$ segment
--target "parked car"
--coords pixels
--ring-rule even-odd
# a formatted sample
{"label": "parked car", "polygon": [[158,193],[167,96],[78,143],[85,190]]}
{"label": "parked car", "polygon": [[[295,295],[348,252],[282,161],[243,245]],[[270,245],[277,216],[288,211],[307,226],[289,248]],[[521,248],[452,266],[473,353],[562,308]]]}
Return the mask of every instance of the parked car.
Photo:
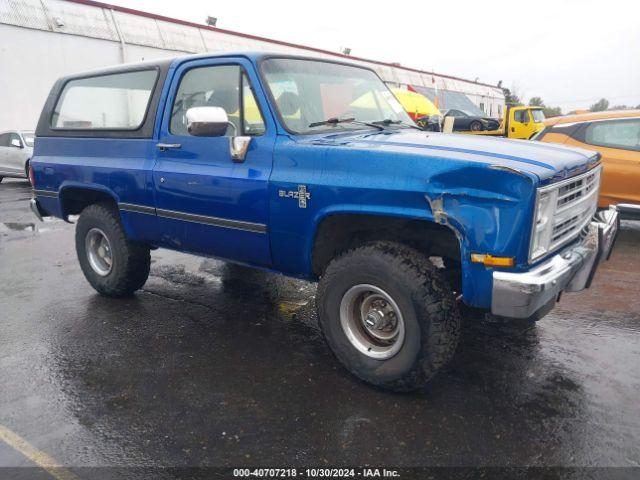
{"label": "parked car", "polygon": [[623,110],[589,113],[551,118],[545,121],[545,128],[534,138],[540,141],[579,147],[597,152],[602,155],[603,172],[599,200],[599,207],[604,208],[617,204],[620,211],[626,216],[640,217],[640,110]]}
{"label": "parked car", "polygon": [[498,120],[491,118],[478,116],[466,111],[458,109],[450,109],[442,111],[444,117],[454,117],[453,131],[473,131],[496,130],[500,127],[500,123]]}
{"label": "parked car", "polygon": [[4,177],[24,178],[28,178],[28,172],[29,162],[33,155],[34,137],[34,133],[26,131],[8,131],[0,133],[0,183]]}
{"label": "parked car", "polygon": [[[36,150],[31,165],[35,186],[31,207],[37,216],[53,215],[64,219],[79,214],[75,237],[80,266],[89,283],[102,295],[117,297],[130,295],[143,286],[150,272],[150,249],[162,247],[225,259],[319,283],[316,298],[320,328],[337,358],[356,376],[378,386],[405,392],[422,386],[447,364],[457,348],[461,303],[500,317],[535,320],[549,312],[562,292],[587,288],[601,258],[607,258],[617,231],[617,212],[610,209],[593,222],[601,170],[597,152],[463,135],[427,134],[415,126],[396,98],[372,69],[321,59],[264,54],[204,55],[116,67],[64,78],[55,83],[38,122]],[[375,97],[377,108],[361,108],[362,97]]]}

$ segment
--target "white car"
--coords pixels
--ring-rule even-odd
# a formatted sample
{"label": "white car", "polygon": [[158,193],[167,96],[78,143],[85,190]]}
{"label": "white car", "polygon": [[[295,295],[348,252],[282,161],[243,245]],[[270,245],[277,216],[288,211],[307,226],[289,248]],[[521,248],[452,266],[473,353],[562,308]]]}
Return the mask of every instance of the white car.
{"label": "white car", "polygon": [[34,138],[34,133],[27,131],[9,131],[0,133],[0,183],[4,177],[25,178],[29,179],[28,169],[30,160],[33,154]]}

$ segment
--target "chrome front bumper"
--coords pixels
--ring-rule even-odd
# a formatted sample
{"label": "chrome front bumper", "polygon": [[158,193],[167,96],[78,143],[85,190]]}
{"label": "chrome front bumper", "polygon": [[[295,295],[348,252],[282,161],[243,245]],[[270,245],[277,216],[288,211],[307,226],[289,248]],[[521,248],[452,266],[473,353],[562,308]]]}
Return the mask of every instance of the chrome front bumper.
{"label": "chrome front bumper", "polygon": [[540,318],[548,312],[563,291],[576,292],[589,287],[600,261],[608,259],[618,232],[619,216],[617,209],[614,207],[598,213],[588,227],[588,231],[580,243],[564,249],[550,259],[526,272],[516,273],[497,271],[493,273],[492,305],[491,310],[493,315],[511,318]]}

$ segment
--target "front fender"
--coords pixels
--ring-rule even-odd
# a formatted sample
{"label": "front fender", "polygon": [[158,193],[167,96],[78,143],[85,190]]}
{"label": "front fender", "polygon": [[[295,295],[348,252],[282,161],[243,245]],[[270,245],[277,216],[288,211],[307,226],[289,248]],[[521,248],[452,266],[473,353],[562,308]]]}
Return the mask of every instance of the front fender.
{"label": "front fender", "polygon": [[460,242],[463,299],[468,305],[481,308],[490,307],[493,268],[471,262],[470,258],[472,253],[490,254],[496,256],[514,257],[517,270],[526,267],[535,192],[535,187],[537,180],[534,176],[510,169],[492,166],[483,168],[471,167],[434,176],[426,194],[433,216],[437,223],[446,225],[456,232]]}
{"label": "front fender", "polygon": [[454,233],[459,243],[461,258],[463,300],[469,305],[481,308],[488,308],[491,302],[492,276],[493,269],[470,261],[471,253],[489,253],[493,255],[515,257],[518,270],[526,267],[536,179],[518,172],[494,168],[471,168],[448,172],[432,177],[424,195],[424,207],[370,204],[337,204],[325,206],[317,211],[312,220],[312,234],[306,238],[304,265],[311,265],[313,248],[318,226],[329,216],[341,214],[361,214],[396,217],[428,221],[447,227]]}

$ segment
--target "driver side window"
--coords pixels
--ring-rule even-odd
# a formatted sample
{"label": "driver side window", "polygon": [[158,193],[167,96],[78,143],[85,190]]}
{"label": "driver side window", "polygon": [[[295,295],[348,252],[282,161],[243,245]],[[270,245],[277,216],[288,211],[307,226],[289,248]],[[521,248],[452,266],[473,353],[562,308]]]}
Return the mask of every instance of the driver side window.
{"label": "driver side window", "polygon": [[189,70],[183,75],[176,93],[172,110],[169,131],[175,135],[188,135],[186,113],[189,108],[206,106],[223,108],[227,114],[229,121],[233,126],[227,129],[226,135],[262,135],[265,130],[264,121],[246,75],[238,65],[218,65],[220,66],[197,67]]}
{"label": "driver side window", "polygon": [[246,74],[242,73],[242,104],[243,134],[246,135],[257,136],[265,134],[265,125],[258,105],[251,86]]}
{"label": "driver side window", "polygon": [[529,119],[528,111],[526,110],[522,110],[514,112],[514,120],[517,122],[524,123],[528,123]]}

